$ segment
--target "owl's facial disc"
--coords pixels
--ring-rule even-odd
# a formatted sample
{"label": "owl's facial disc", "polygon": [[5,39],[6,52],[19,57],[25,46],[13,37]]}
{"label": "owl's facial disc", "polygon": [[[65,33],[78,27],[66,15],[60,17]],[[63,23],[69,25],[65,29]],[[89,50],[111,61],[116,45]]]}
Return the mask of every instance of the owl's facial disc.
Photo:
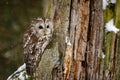
{"label": "owl's facial disc", "polygon": [[51,20],[49,19],[42,20],[44,19],[41,18],[36,19],[38,20],[33,21],[34,24],[33,25],[34,31],[35,29],[36,34],[38,37],[42,37],[43,36],[44,37],[49,35],[52,34],[53,30],[53,25]]}

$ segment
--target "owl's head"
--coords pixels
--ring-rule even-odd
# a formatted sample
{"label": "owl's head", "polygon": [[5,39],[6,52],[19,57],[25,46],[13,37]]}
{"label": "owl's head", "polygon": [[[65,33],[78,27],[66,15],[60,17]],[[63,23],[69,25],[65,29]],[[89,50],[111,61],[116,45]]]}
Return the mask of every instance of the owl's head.
{"label": "owl's head", "polygon": [[33,19],[31,26],[32,30],[36,33],[38,37],[41,36],[45,36],[49,35],[53,33],[53,24],[51,20],[49,19],[42,18],[38,18],[34,20]]}

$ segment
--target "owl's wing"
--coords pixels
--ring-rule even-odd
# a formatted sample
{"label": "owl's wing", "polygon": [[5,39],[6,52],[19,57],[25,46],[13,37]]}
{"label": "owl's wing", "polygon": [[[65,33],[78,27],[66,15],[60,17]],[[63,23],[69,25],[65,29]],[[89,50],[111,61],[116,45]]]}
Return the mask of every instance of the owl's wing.
{"label": "owl's wing", "polygon": [[35,70],[34,71],[35,67],[36,57],[35,59],[36,55],[35,51],[36,47],[35,49],[37,42],[37,38],[34,34],[28,33],[26,33],[25,35],[24,33],[23,42],[24,46],[23,44],[24,50],[24,61],[26,64],[26,70],[28,75],[32,75]]}

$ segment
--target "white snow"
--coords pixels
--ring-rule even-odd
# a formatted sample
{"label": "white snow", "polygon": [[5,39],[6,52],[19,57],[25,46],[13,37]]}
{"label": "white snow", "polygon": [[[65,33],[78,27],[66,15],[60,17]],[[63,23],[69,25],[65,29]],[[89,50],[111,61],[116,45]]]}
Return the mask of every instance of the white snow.
{"label": "white snow", "polygon": [[106,31],[112,31],[116,33],[120,30],[117,28],[116,27],[114,24],[113,19],[112,19],[107,23],[105,25]]}
{"label": "white snow", "polygon": [[21,72],[18,78],[21,80],[25,80],[25,77],[27,80],[28,76],[29,75],[24,75],[25,71],[24,71],[22,72]]}
{"label": "white snow", "polygon": [[[25,78],[28,78],[28,75],[24,73],[26,73],[25,67],[26,69],[26,64],[25,63],[17,69],[13,74],[9,76],[7,80],[17,80],[15,79],[25,80]],[[15,78],[15,76],[16,76],[16,77]]]}
{"label": "white snow", "polygon": [[70,41],[70,39],[67,43],[67,45],[71,46],[72,45]]}
{"label": "white snow", "polygon": [[68,36],[67,35],[66,40],[67,45],[71,46],[72,45]]}
{"label": "white snow", "polygon": [[20,73],[19,78],[21,80],[25,80],[24,76],[23,78],[23,73]]}
{"label": "white snow", "polygon": [[[103,9],[104,11],[109,4],[109,2],[108,4],[109,0],[103,0]],[[111,3],[115,4],[116,2],[116,0],[110,0]]]}
{"label": "white snow", "polygon": [[20,71],[26,68],[26,64],[25,63],[16,70],[19,71]]}
{"label": "white snow", "polygon": [[116,3],[116,0],[111,0],[111,3]]}
{"label": "white snow", "polygon": [[7,79],[7,80],[11,80],[11,76],[12,78],[11,74]]}
{"label": "white snow", "polygon": [[102,52],[102,53],[102,57],[104,60],[105,56],[104,52]]}
{"label": "white snow", "polygon": [[103,0],[103,10],[105,10],[108,4],[108,1],[107,0]]}

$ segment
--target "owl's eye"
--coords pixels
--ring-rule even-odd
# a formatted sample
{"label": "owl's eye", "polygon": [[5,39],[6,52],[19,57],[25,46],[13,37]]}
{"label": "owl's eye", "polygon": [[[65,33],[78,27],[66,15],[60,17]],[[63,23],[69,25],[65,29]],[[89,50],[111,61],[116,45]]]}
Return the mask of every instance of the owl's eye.
{"label": "owl's eye", "polygon": [[47,28],[49,28],[49,25],[47,25]]}
{"label": "owl's eye", "polygon": [[42,29],[43,29],[43,25],[42,27],[41,25],[37,28]]}

